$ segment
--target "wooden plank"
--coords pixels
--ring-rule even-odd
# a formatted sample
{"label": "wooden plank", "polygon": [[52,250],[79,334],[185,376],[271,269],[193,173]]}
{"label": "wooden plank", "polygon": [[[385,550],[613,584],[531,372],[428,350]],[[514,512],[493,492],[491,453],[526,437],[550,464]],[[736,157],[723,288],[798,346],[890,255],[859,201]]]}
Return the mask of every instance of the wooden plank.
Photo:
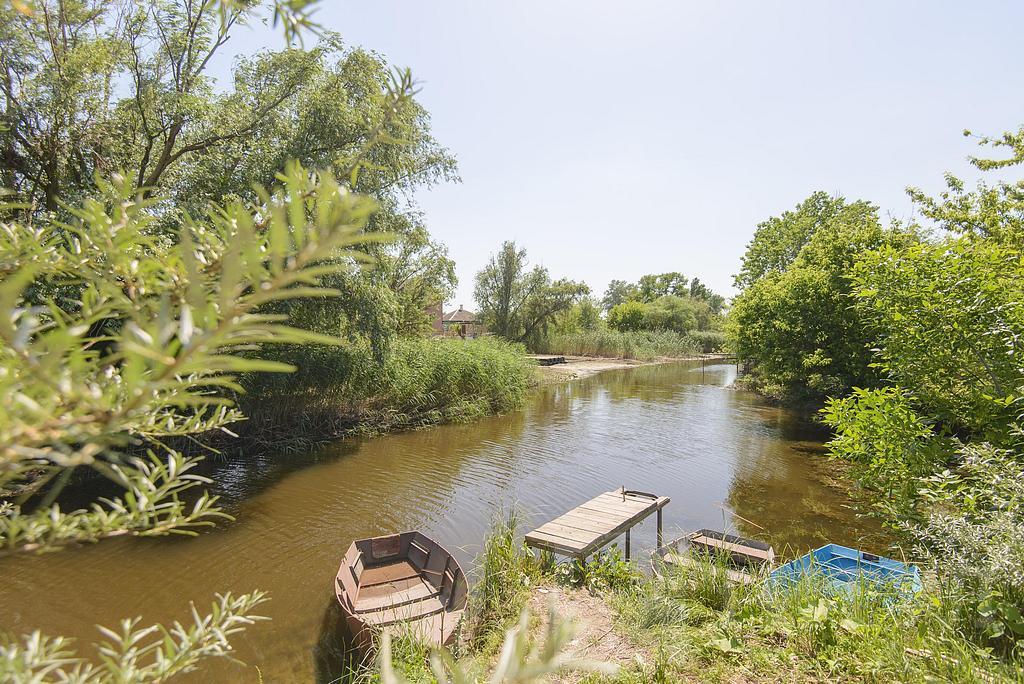
{"label": "wooden plank", "polygon": [[617,516],[621,518],[643,513],[646,509],[643,507],[621,507],[600,502],[586,502],[577,507],[579,509],[589,510]]}
{"label": "wooden plank", "polygon": [[597,533],[576,528],[568,527],[554,523],[547,523],[536,529],[536,532],[564,538],[573,541],[578,541],[585,544],[589,542]]}
{"label": "wooden plank", "polygon": [[596,531],[580,529],[553,523],[547,523],[537,530],[539,532],[564,537],[568,539],[579,540],[585,544],[589,544],[607,530],[600,530]]}
{"label": "wooden plank", "polygon": [[589,518],[577,516],[576,514],[566,514],[550,522],[557,524],[563,525],[593,532],[603,532],[615,525],[615,521],[600,521]]}
{"label": "wooden plank", "polygon": [[627,516],[632,513],[619,509],[614,509],[605,505],[593,504],[589,502],[585,502],[567,512],[572,513],[582,511],[591,511],[602,516],[620,519],[625,515]]}
{"label": "wooden plank", "polygon": [[653,501],[649,502],[645,502],[630,500],[616,500],[602,496],[583,503],[581,506],[607,510],[611,512],[623,512],[636,513],[648,509]]}
{"label": "wooden plank", "polygon": [[656,500],[645,497],[639,497],[627,494],[624,497],[621,492],[607,492],[598,496],[591,500],[593,502],[601,502],[619,505],[632,504],[636,504],[646,508]]}
{"label": "wooden plank", "polygon": [[526,540],[529,545],[545,548],[569,555],[577,555],[587,547],[572,543],[560,537],[550,535],[536,531],[526,535]]}
{"label": "wooden plank", "polygon": [[767,561],[769,557],[769,550],[756,549],[756,548],[749,546],[731,543],[727,541],[701,535],[690,540],[691,544],[701,545],[726,551],[732,554],[744,556],[763,561]]}
{"label": "wooden plank", "polygon": [[617,524],[625,518],[622,516],[585,509],[577,508],[555,519],[555,521],[568,520],[586,521],[592,524],[607,526]]}
{"label": "wooden plank", "polygon": [[569,555],[585,556],[615,539],[652,514],[661,510],[669,501],[668,497],[653,498],[625,495],[620,490],[601,494],[583,503],[526,535],[527,545]]}
{"label": "wooden plank", "polygon": [[417,584],[379,595],[365,597],[361,594],[356,604],[356,612],[360,613],[370,611],[377,611],[401,606],[405,604],[417,602],[430,598],[435,598],[440,594],[435,588],[419,579]]}
{"label": "wooden plank", "polygon": [[546,539],[552,543],[559,544],[568,547],[572,547],[577,549],[582,549],[589,543],[589,539],[582,539],[571,537],[567,537],[557,532],[547,531],[542,528],[535,530],[528,535],[529,538],[542,538]]}
{"label": "wooden plank", "polygon": [[365,567],[359,581],[361,587],[388,583],[418,577],[421,573],[404,559],[400,561],[378,565]]}

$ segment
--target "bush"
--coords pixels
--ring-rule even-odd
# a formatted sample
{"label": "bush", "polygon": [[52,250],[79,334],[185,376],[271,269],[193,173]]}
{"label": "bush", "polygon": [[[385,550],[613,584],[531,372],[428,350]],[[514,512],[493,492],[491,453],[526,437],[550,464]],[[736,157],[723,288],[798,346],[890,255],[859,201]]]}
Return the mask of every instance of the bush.
{"label": "bush", "polygon": [[691,331],[687,336],[700,346],[700,350],[704,353],[720,353],[726,350],[727,339],[724,332],[716,331],[707,330],[703,331]]}
{"label": "bush", "polygon": [[241,401],[256,419],[243,427],[250,437],[261,438],[253,434],[256,424],[269,431],[268,438],[280,439],[282,428],[295,435],[328,437],[349,431],[374,432],[448,422],[461,422],[518,408],[523,402],[535,371],[525,356],[523,347],[493,338],[470,340],[405,338],[397,341],[378,359],[368,343],[354,342],[338,347],[319,345],[303,345],[281,351],[283,357],[298,366],[298,372],[284,377],[248,376],[242,380],[248,395],[259,399]]}
{"label": "bush", "polygon": [[648,307],[644,303],[636,301],[626,301],[611,308],[608,313],[607,320],[609,327],[619,332],[638,331],[644,327]]}

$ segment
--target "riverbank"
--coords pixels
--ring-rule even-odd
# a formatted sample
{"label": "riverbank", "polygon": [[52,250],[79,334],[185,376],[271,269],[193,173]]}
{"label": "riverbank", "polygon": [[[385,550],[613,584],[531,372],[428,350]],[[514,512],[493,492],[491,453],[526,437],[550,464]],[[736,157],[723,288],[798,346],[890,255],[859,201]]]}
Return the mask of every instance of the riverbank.
{"label": "riverbank", "polygon": [[[812,577],[766,592],[764,582],[738,586],[727,581],[725,559],[707,559],[666,569],[663,577],[647,576],[613,550],[585,564],[538,562],[510,528],[498,529],[481,561],[491,581],[476,588],[469,607],[492,637],[508,629],[512,645],[533,647],[503,648],[493,638],[476,642],[471,638],[456,650],[462,655],[458,666],[475,681],[483,681],[484,673],[499,666],[499,654],[514,653],[519,665],[547,675],[538,681],[568,684],[645,684],[651,682],[903,681],[1008,682],[1020,681],[1021,656],[1001,658],[963,638],[949,623],[950,604],[933,579],[917,597],[882,588],[838,594]],[[410,682],[431,681],[424,650],[400,649],[399,669]],[[514,627],[521,609],[532,617]],[[605,671],[593,671],[601,663]]]}
{"label": "riverbank", "polygon": [[[606,371],[642,367],[675,362],[709,360],[724,358],[723,354],[705,354],[679,357],[660,357],[648,360],[587,356],[565,356],[566,363],[547,366],[539,366],[538,378],[541,385],[560,383],[587,377]],[[529,355],[535,359],[551,355],[544,354],[540,355]]]}

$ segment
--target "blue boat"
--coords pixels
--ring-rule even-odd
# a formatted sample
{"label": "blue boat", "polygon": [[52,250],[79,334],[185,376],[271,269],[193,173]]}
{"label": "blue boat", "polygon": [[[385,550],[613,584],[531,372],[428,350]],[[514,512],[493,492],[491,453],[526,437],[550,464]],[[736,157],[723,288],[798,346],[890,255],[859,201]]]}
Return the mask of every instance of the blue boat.
{"label": "blue boat", "polygon": [[873,585],[879,588],[893,586],[900,592],[918,593],[922,588],[919,570],[916,566],[835,544],[828,544],[777,568],[770,574],[769,582],[777,586],[795,585],[805,575],[820,575],[836,591],[850,591],[860,583]]}

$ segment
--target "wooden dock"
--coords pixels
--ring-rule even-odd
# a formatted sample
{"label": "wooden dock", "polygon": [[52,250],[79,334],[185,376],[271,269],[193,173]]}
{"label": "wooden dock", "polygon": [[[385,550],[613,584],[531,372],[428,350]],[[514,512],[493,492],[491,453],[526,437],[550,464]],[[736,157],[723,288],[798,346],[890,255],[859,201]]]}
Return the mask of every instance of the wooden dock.
{"label": "wooden dock", "polygon": [[625,558],[630,557],[630,529],[652,514],[657,514],[657,545],[662,546],[662,509],[670,502],[670,498],[641,492],[620,489],[601,494],[527,534],[525,538],[527,546],[583,559],[625,533]]}

